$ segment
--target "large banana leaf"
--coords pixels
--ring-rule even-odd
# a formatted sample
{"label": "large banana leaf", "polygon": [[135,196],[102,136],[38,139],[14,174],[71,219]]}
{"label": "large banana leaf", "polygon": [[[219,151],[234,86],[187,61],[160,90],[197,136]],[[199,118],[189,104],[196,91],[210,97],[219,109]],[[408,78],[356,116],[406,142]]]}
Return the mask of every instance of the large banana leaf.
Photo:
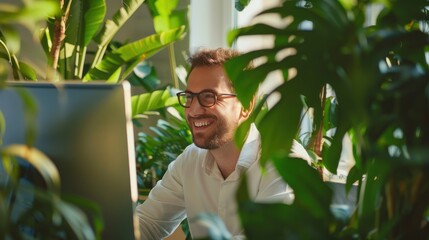
{"label": "large banana leaf", "polygon": [[100,28],[104,20],[106,12],[106,5],[105,0],[93,0],[89,1],[81,0],[72,0],[71,13],[67,21],[66,37],[65,40],[66,43],[78,46],[82,48],[86,47]]}
{"label": "large banana leaf", "polygon": [[[136,62],[135,64],[151,56],[169,44],[183,37],[184,31],[184,26],[164,32],[155,34],[134,42],[125,45],[107,54],[105,58],[85,75],[83,79],[84,81],[99,80],[104,80],[108,79],[112,81],[118,81],[120,78],[119,74],[111,78],[115,72],[120,71],[123,65],[132,62]],[[131,70],[127,69],[124,72],[128,74]],[[122,79],[126,78],[128,76],[122,76]],[[133,68],[133,66],[128,68]]]}

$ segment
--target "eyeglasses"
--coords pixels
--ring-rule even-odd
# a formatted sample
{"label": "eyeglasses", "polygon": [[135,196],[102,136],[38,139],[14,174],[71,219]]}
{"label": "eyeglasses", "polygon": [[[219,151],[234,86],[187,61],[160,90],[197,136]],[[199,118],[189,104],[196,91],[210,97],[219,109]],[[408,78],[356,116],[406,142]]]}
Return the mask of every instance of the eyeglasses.
{"label": "eyeglasses", "polygon": [[186,108],[190,107],[195,96],[197,96],[198,101],[201,106],[206,107],[210,107],[216,104],[218,100],[219,97],[236,97],[236,94],[219,94],[209,91],[206,90],[198,93],[186,92],[180,92],[176,94],[180,105]]}

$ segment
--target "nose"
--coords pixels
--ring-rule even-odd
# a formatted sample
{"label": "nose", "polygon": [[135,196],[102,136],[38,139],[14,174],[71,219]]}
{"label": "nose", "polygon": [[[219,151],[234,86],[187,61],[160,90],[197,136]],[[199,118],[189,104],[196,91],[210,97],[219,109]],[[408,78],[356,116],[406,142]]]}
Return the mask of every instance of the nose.
{"label": "nose", "polygon": [[204,107],[201,105],[200,104],[196,96],[195,96],[191,103],[189,108],[186,109],[191,116],[196,116],[201,114],[205,111],[205,107]]}

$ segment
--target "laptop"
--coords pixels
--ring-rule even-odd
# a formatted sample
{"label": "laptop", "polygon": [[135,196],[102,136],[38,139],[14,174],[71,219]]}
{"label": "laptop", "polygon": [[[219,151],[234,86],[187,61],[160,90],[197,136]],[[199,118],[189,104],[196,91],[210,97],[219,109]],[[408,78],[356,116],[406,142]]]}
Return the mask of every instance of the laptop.
{"label": "laptop", "polygon": [[7,82],[6,87],[0,90],[0,110],[4,116],[6,124],[6,129],[3,139],[2,147],[11,144],[24,144],[26,137],[24,106],[17,89],[24,90],[33,100],[37,107],[35,146],[49,157],[58,168],[61,179],[61,195],[66,196],[75,196],[86,199],[96,203],[100,207],[104,224],[102,239],[138,239],[138,223],[134,214],[138,196],[137,186],[133,127],[131,119],[131,101],[130,84],[125,81],[119,84],[95,83],[87,83],[66,81],[61,83],[39,82]]}

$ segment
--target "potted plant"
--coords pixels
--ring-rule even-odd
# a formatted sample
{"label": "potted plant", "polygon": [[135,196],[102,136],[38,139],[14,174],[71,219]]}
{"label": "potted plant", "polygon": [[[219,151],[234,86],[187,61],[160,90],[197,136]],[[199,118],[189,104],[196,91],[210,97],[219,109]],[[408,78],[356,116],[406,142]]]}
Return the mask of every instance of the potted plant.
{"label": "potted plant", "polygon": [[[262,118],[258,124],[262,137],[262,164],[271,161],[285,180],[295,191],[295,200],[292,205],[272,204],[258,204],[250,201],[244,184],[237,194],[242,222],[249,240],[270,236],[275,239],[427,239],[429,235],[428,211],[429,207],[429,164],[427,156],[429,130],[428,126],[429,118],[428,98],[429,80],[427,54],[429,44],[428,31],[427,2],[419,0],[405,1],[387,1],[285,0],[278,6],[260,12],[260,17],[272,14],[291,21],[282,28],[260,23],[233,30],[229,39],[231,43],[240,36],[253,35],[268,35],[275,38],[273,48],[254,50],[234,59],[227,64],[227,71],[235,83],[238,99],[247,104],[269,72],[278,71],[283,72],[284,82],[267,95],[279,93],[282,97]],[[312,126],[313,136],[318,135],[329,112],[324,109],[323,92],[327,86],[332,87],[337,104],[335,111],[336,121],[335,133],[330,142],[325,138],[319,150],[323,166],[334,174],[337,170],[343,139],[346,134],[351,135],[355,164],[348,174],[346,189],[357,183],[359,188],[356,208],[351,215],[342,213],[331,205],[332,191],[320,177],[316,169],[308,166],[304,161],[288,157],[288,151],[299,130],[302,113],[306,106],[313,109],[314,119]],[[266,60],[254,69],[241,71],[248,62],[257,58]],[[368,24],[368,12],[372,9],[378,9],[376,22]],[[296,69],[297,73],[294,77],[288,75],[288,69]],[[293,54],[283,54],[288,49],[293,49]],[[258,115],[258,107],[253,114]]]}

